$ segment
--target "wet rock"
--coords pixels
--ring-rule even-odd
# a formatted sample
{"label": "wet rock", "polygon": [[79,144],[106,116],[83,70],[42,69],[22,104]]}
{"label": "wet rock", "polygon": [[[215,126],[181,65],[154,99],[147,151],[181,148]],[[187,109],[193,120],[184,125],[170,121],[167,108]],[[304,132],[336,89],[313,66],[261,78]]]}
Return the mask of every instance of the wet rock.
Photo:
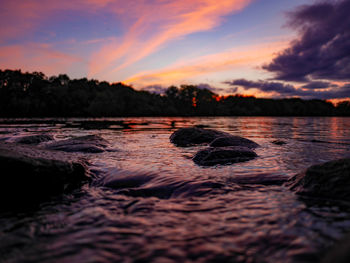
{"label": "wet rock", "polygon": [[72,152],[95,153],[100,153],[105,151],[108,145],[108,142],[101,137],[97,135],[88,135],[86,136],[78,137],[64,140],[60,141],[56,141],[45,145],[45,148],[52,150],[55,150],[67,152]]}
{"label": "wet rock", "polygon": [[209,146],[212,147],[217,147],[236,146],[241,146],[249,148],[255,148],[259,146],[258,144],[253,141],[250,140],[239,136],[227,135],[229,136],[225,136],[217,138],[212,141]]}
{"label": "wet rock", "polygon": [[48,134],[39,134],[37,135],[31,135],[19,137],[15,139],[16,144],[17,143],[26,144],[38,144],[40,143],[49,141],[54,140],[53,136]]}
{"label": "wet rock", "polygon": [[277,140],[270,142],[276,145],[283,145],[288,144],[284,141],[280,140]]}
{"label": "wet rock", "polygon": [[176,145],[177,146],[184,147],[201,144],[209,143],[216,139],[217,138],[227,136],[231,136],[230,134],[223,132],[210,129],[206,129],[195,127],[191,127],[193,128],[182,128],[174,132],[170,137],[170,141]]}
{"label": "wet rock", "polygon": [[0,196],[0,203],[11,204],[17,200],[22,203],[30,200],[34,200],[68,191],[79,185],[84,181],[89,180],[90,176],[86,162],[78,159],[70,154],[46,150],[33,146],[23,145],[12,143],[0,142],[0,161],[1,173]]}
{"label": "wet rock", "polygon": [[234,146],[229,147],[218,147],[216,148],[212,147],[201,150],[194,155],[193,160],[196,164],[206,166],[212,166],[218,164],[225,164],[241,162],[251,160],[258,156],[254,151],[246,147]]}
{"label": "wet rock", "polygon": [[350,201],[350,158],[346,159],[340,159],[309,167],[306,171],[298,174],[289,179],[284,185],[297,193],[297,194],[310,196],[324,198],[338,199],[341,200]]}

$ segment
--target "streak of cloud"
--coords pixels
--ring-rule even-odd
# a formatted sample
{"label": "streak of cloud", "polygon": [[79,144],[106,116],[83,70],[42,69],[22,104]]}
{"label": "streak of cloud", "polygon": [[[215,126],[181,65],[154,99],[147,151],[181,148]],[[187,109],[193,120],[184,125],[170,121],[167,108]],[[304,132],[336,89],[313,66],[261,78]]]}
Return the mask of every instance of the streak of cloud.
{"label": "streak of cloud", "polygon": [[224,0],[219,3],[214,0],[199,0],[189,1],[185,0],[171,1],[154,0],[150,1],[146,4],[142,1],[138,1],[131,10],[131,14],[124,14],[131,18],[130,25],[125,35],[117,38],[112,42],[108,43],[98,52],[93,55],[91,60],[89,74],[90,76],[103,75],[109,72],[116,72],[148,56],[161,48],[171,41],[181,38],[193,33],[210,30],[219,25],[225,16],[234,12],[241,10],[249,4],[252,0]]}
{"label": "streak of cloud", "polygon": [[284,47],[287,43],[284,41],[277,41],[270,43],[263,43],[258,45],[246,46],[204,56],[191,60],[182,60],[172,65],[165,69],[145,72],[142,72],[131,77],[123,82],[139,86],[144,86],[151,85],[155,83],[165,85],[168,83],[174,83],[185,82],[190,78],[200,75],[226,71],[239,67],[247,66],[252,68],[261,63],[272,58],[275,51]]}

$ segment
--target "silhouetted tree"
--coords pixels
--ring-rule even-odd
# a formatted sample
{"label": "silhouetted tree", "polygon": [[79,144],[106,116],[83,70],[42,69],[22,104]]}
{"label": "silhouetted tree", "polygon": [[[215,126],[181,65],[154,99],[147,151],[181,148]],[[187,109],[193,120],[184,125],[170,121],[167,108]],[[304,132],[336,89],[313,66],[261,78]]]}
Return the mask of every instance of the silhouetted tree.
{"label": "silhouetted tree", "polygon": [[207,89],[203,89],[193,85],[183,85],[179,88],[174,86],[169,87],[163,96],[145,91],[136,91],[132,87],[119,83],[111,84],[107,82],[84,78],[80,79],[70,79],[65,73],[47,78],[42,72],[23,73],[19,70],[0,70],[0,117],[87,117],[92,116],[96,117],[109,116],[215,116],[219,115],[226,116],[245,116],[249,115],[264,116],[332,116],[337,115],[350,116],[350,101],[339,102],[336,106],[329,102],[321,100],[281,99],[260,99],[253,97],[247,97],[238,95],[220,96]]}

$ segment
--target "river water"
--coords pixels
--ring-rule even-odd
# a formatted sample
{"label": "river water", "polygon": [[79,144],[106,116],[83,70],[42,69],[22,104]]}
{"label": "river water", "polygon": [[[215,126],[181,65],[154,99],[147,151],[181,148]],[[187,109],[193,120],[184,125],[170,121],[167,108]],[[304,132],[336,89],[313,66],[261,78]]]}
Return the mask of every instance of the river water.
{"label": "river water", "polygon": [[[116,118],[103,120],[116,121],[116,125],[101,129],[84,129],[79,124],[84,119],[26,120],[16,123],[0,120],[0,138],[6,138],[41,132],[49,132],[57,140],[91,134],[98,134],[111,143],[109,152],[82,155],[89,160],[96,177],[92,183],[87,184],[71,193],[43,203],[38,207],[21,211],[0,211],[0,262],[313,262],[318,261],[325,251],[350,230],[350,204],[335,201],[300,198],[278,183],[314,164],[339,158],[350,157],[350,118],[215,117],[211,118]],[[204,146],[180,148],[170,143],[169,137],[177,128],[199,125],[227,132],[253,140],[262,146],[255,150],[259,157],[247,162],[209,167],[197,166],[190,158]],[[100,182],[110,179],[123,182],[123,187],[102,187]],[[282,145],[272,144],[277,139],[287,143]]]}

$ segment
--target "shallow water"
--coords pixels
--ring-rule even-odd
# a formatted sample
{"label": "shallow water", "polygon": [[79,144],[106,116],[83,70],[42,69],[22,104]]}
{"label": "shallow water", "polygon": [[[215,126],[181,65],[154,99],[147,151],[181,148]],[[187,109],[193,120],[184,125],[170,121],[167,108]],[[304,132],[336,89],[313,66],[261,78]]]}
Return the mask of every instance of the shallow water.
{"label": "shallow water", "polygon": [[[18,135],[49,131],[58,140],[75,136],[98,134],[110,142],[110,151],[97,154],[81,154],[90,160],[92,169],[96,174],[95,180],[70,194],[58,197],[35,208],[16,212],[0,211],[0,261],[7,262],[207,262],[316,262],[323,252],[350,229],[350,204],[326,200],[301,199],[280,185],[283,180],[313,164],[344,157],[350,157],[350,118],[295,118],[244,117],[238,118],[146,118],[104,119],[111,121],[123,121],[123,125],[117,125],[103,129],[82,129],[79,123],[82,119],[45,120],[45,121],[24,120],[20,123],[13,123],[0,119],[0,138],[6,138],[11,141]],[[194,164],[191,158],[202,146],[179,148],[169,143],[169,136],[176,128],[201,125],[244,137],[255,141],[262,146],[255,150],[259,157],[251,161],[224,166],[202,167]],[[284,140],[284,145],[273,145],[274,140]]]}

